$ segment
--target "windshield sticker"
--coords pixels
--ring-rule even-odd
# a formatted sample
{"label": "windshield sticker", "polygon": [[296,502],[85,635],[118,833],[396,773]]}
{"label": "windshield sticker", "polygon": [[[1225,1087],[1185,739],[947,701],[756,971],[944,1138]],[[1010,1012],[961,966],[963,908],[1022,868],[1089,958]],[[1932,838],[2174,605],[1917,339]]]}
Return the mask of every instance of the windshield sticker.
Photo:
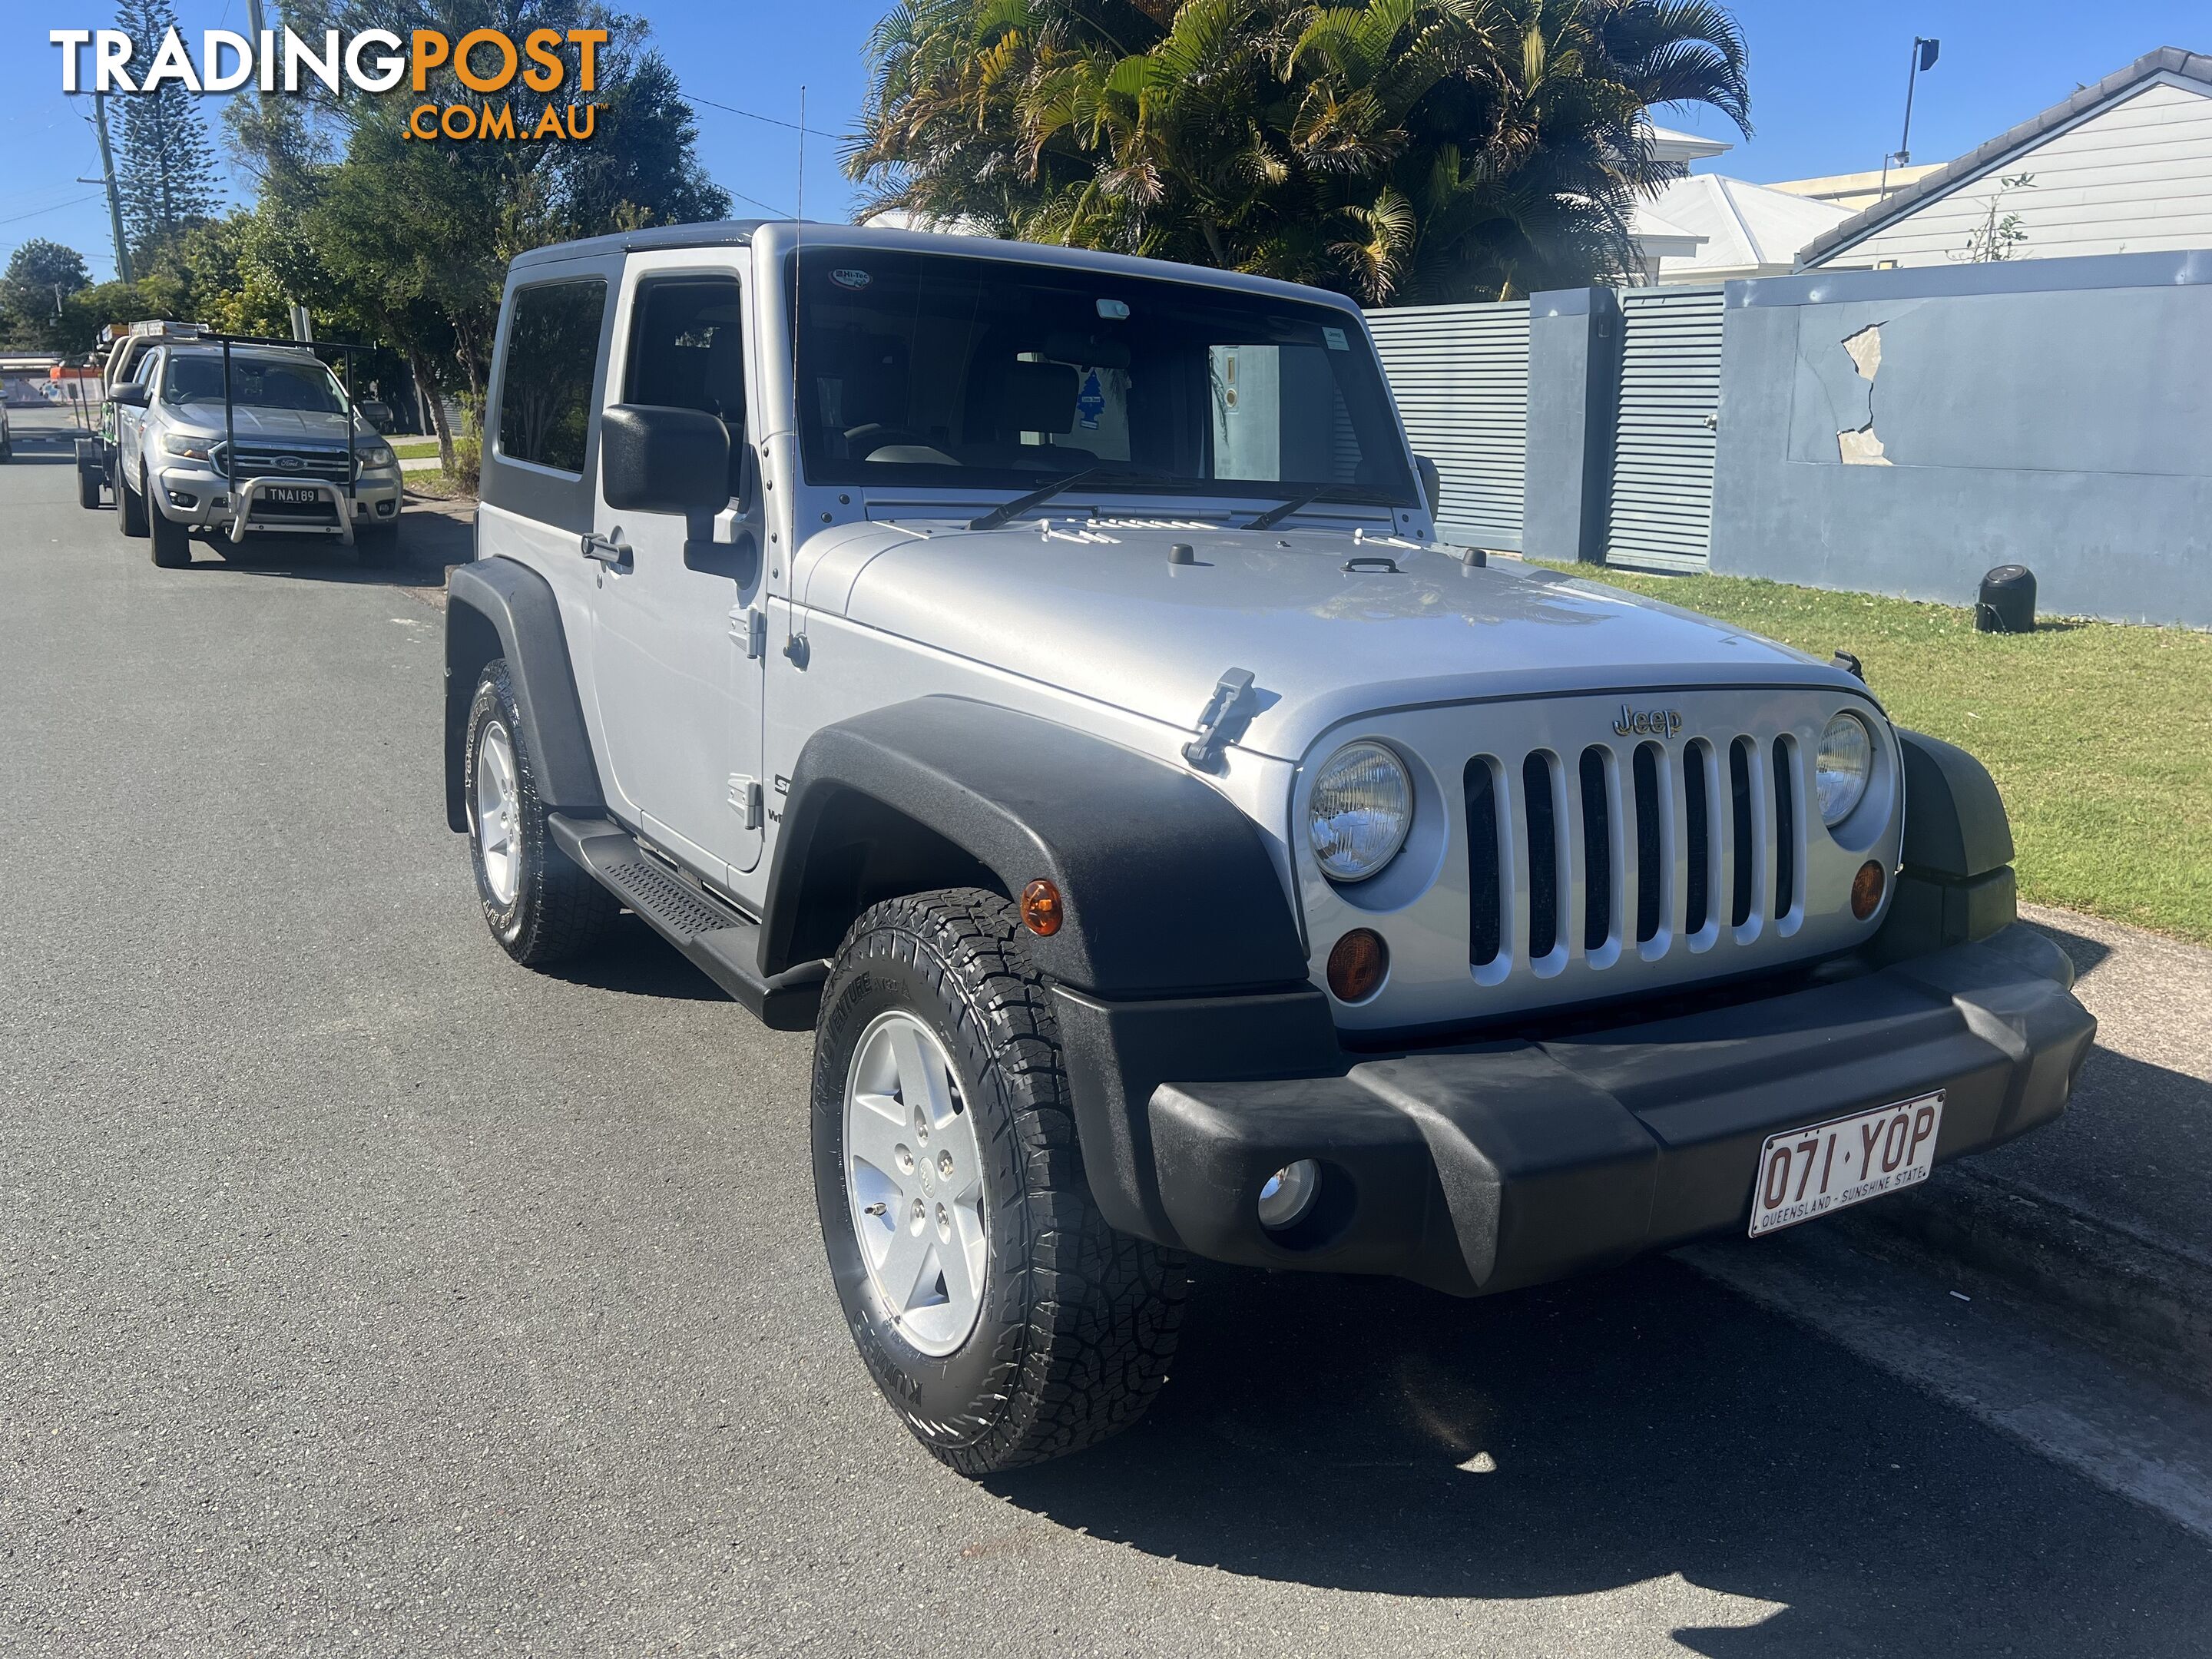
{"label": "windshield sticker", "polygon": [[1326,344],[1331,350],[1346,351],[1349,349],[1346,331],[1340,328],[1331,326],[1324,326],[1322,331]]}
{"label": "windshield sticker", "polygon": [[1077,403],[1083,428],[1097,430],[1106,401],[1097,370],[1092,368],[1087,371]]}
{"label": "windshield sticker", "polygon": [[1096,301],[1096,311],[1101,319],[1113,320],[1125,320],[1130,316],[1130,308],[1127,302],[1114,299],[1100,298]]}
{"label": "windshield sticker", "polygon": [[865,289],[873,279],[867,270],[853,268],[839,268],[831,270],[830,274],[832,281],[842,287],[854,291]]}

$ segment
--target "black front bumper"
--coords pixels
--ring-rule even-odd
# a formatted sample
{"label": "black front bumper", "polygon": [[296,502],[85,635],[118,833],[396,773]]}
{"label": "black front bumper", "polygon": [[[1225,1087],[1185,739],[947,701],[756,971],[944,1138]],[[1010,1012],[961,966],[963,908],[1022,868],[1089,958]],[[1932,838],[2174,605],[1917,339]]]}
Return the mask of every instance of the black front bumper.
{"label": "black front bumper", "polygon": [[[1601,1031],[1369,1058],[1340,1053],[1318,992],[1160,1004],[1104,1004],[1062,989],[1059,1006],[1086,1168],[1100,1206],[1115,1226],[1220,1261],[1270,1267],[1401,1275],[1461,1295],[1485,1294],[1598,1268],[1703,1235],[1747,1228],[1759,1147],[1768,1135],[1944,1089],[1937,1162],[1996,1146],[2060,1115],[2095,1033],[2095,1021],[2070,994],[2073,969],[2063,951],[2024,925],[1817,988]],[[1258,1224],[1256,1196],[1271,1172],[1301,1157],[1323,1164],[1324,1192],[1310,1218],[1285,1238]]]}

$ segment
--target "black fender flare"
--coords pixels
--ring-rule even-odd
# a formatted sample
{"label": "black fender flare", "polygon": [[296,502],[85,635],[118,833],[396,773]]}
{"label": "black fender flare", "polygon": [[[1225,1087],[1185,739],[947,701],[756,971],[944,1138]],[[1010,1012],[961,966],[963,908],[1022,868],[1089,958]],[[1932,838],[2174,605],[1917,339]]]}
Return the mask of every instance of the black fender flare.
{"label": "black fender flare", "polygon": [[2018,919],[2014,847],[2001,794],[1990,774],[1972,754],[1948,743],[1901,727],[1895,729],[1900,747],[1905,799],[1905,825],[1898,877],[1888,914],[1873,944],[1878,961],[1894,962],[1990,937]]}
{"label": "black fender flare", "polygon": [[542,799],[548,810],[578,818],[604,818],[606,810],[556,596],[544,577],[516,561],[495,556],[454,568],[448,579],[445,672],[445,747],[446,804],[449,828],[463,833],[468,830],[462,772],[468,715],[484,665],[497,657],[508,665],[518,709],[520,739],[533,761]]}
{"label": "black fender flare", "polygon": [[1239,808],[1190,771],[1034,714],[951,696],[931,696],[867,712],[818,730],[805,742],[788,783],[763,923],[761,969],[767,975],[833,953],[868,890],[844,851],[858,836],[903,822],[990,877],[1012,898],[1035,878],[1051,880],[1062,895],[1066,921],[1055,934],[1027,939],[1038,968],[1059,984],[1099,997],[1139,999],[1281,990],[1307,983],[1308,959],[1289,898],[1258,829]]}

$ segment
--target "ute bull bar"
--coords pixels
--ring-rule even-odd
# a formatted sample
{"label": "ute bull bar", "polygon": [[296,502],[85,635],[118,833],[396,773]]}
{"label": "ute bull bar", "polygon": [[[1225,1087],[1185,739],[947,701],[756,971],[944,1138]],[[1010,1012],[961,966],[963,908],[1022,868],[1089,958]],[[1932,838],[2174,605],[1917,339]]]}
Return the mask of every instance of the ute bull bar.
{"label": "ute bull bar", "polygon": [[[344,490],[332,481],[263,475],[232,483],[227,536],[233,544],[241,544],[250,529],[310,534],[337,534],[343,546],[355,544],[351,480]],[[266,519],[252,523],[252,508],[266,489],[274,487],[290,489],[312,489],[320,492],[331,506],[334,524]]]}

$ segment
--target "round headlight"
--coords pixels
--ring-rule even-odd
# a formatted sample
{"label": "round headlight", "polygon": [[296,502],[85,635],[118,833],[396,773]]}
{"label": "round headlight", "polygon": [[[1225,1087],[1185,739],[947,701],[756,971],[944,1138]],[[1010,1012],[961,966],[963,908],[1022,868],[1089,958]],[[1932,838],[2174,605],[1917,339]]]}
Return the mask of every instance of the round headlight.
{"label": "round headlight", "polygon": [[1872,771],[1873,738],[1865,721],[1856,714],[1842,711],[1832,717],[1821,734],[1816,761],[1816,792],[1823,823],[1832,828],[1848,816],[1863,797]]}
{"label": "round headlight", "polygon": [[1339,749],[1320,769],[1306,808],[1309,840],[1322,870],[1332,880],[1348,883],[1367,879],[1383,869],[1405,843],[1413,811],[1412,781],[1404,765],[1389,748],[1373,741],[1358,741]]}

